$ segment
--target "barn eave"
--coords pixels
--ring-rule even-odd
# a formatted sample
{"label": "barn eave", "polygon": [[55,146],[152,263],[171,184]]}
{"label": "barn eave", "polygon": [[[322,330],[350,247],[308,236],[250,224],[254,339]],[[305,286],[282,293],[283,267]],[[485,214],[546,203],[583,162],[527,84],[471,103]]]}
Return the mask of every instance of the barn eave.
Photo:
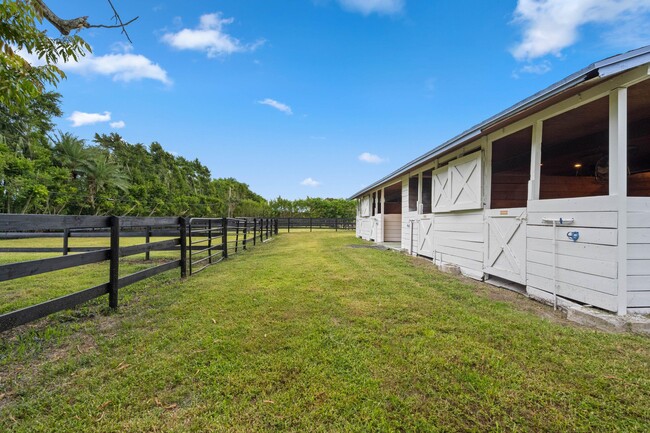
{"label": "barn eave", "polygon": [[437,157],[461,147],[488,133],[501,125],[512,122],[516,118],[531,114],[556,100],[563,99],[569,93],[573,93],[596,84],[605,79],[650,62],[650,46],[646,46],[598,61],[575,73],[559,81],[476,125],[428,152],[411,161],[384,177],[352,195],[349,199],[356,199],[384,184],[407,173]]}

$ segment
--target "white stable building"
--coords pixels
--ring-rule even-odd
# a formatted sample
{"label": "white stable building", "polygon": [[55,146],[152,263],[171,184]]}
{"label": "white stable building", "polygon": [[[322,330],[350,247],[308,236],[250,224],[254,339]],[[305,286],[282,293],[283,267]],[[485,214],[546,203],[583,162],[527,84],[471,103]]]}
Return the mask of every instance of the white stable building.
{"label": "white stable building", "polygon": [[358,200],[357,237],[381,243],[395,242],[402,250],[432,259],[433,263],[455,265],[466,275],[481,280],[507,281],[519,284],[530,296],[553,302],[571,301],[622,314],[650,311],[650,46],[597,62],[494,116],[405,165],[352,196]]}

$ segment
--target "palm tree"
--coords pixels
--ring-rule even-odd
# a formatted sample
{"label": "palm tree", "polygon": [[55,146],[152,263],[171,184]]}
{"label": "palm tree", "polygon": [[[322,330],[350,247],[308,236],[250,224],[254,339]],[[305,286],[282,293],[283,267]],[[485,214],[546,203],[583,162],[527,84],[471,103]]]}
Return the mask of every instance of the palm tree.
{"label": "palm tree", "polygon": [[78,178],[83,169],[89,161],[89,154],[88,150],[85,146],[85,141],[67,132],[59,132],[54,148],[57,159],[61,166],[70,170],[71,176],[73,180]]}
{"label": "palm tree", "polygon": [[110,156],[102,153],[98,153],[86,162],[83,171],[87,179],[89,204],[94,211],[99,212],[96,208],[96,200],[97,194],[106,189],[112,187],[124,191],[128,190],[128,180],[125,174],[121,170],[120,166],[111,160]]}

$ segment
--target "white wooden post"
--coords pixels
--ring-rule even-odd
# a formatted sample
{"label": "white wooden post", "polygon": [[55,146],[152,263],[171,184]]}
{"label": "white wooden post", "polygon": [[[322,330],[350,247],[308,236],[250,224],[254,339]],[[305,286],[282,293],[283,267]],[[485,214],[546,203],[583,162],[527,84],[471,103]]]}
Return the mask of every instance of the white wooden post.
{"label": "white wooden post", "polygon": [[484,210],[491,208],[492,165],[492,140],[486,136],[482,144],[483,157],[483,187],[481,199]]}
{"label": "white wooden post", "polygon": [[528,200],[539,200],[540,196],[541,159],[542,147],[543,121],[536,121],[533,125],[532,135],[531,152],[530,179],[528,185]]}
{"label": "white wooden post", "polygon": [[627,171],[627,88],[617,88],[610,91],[609,104],[609,196],[617,196],[618,220],[618,273],[617,277],[618,293],[618,314],[623,315],[627,314],[628,295],[627,290]]}
{"label": "white wooden post", "polygon": [[420,215],[422,214],[422,195],[423,177],[423,173],[421,172],[419,173],[418,174],[418,198],[416,208],[417,214]]}

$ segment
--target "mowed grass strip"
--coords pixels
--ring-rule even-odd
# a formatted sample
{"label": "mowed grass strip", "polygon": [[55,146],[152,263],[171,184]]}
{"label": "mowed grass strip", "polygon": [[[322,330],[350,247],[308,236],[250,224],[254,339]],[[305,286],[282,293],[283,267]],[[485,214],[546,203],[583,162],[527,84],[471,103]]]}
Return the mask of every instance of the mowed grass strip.
{"label": "mowed grass strip", "polygon": [[394,252],[348,247],[363,242],[346,233],[288,233],[182,281],[167,275],[125,290],[126,301],[118,312],[69,323],[50,322],[40,328],[12,334],[3,342],[0,365],[0,430],[74,432],[217,431],[648,431],[650,427],[650,340],[639,336],[608,334],[564,323],[548,309],[509,292],[441,274],[421,261]]}

